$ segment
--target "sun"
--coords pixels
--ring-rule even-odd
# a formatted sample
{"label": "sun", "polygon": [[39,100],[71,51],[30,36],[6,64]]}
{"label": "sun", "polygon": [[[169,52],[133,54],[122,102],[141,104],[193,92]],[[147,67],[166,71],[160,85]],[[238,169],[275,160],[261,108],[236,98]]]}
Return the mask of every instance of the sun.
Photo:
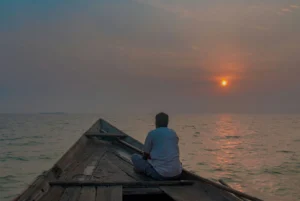
{"label": "sun", "polygon": [[228,81],[226,80],[222,80],[221,83],[222,86],[225,87],[228,85]]}

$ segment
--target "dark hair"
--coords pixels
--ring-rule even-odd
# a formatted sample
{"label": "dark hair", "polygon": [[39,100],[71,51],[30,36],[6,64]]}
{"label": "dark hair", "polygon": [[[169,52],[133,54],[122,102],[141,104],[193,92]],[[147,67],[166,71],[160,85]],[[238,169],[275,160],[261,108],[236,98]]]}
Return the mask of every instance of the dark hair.
{"label": "dark hair", "polygon": [[166,114],[162,112],[158,114],[157,114],[155,118],[156,122],[155,121],[156,125],[157,128],[162,127],[167,127],[168,125],[169,120],[169,116]]}

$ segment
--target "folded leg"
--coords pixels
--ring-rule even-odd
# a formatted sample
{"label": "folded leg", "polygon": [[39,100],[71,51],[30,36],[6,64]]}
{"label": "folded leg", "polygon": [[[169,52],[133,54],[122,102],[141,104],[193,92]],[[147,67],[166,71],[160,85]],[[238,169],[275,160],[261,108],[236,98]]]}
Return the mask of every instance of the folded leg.
{"label": "folded leg", "polygon": [[133,154],[131,158],[135,171],[142,173],[156,180],[164,180],[164,178],[156,172],[156,171],[148,161],[143,159],[142,156],[141,156],[137,154]]}

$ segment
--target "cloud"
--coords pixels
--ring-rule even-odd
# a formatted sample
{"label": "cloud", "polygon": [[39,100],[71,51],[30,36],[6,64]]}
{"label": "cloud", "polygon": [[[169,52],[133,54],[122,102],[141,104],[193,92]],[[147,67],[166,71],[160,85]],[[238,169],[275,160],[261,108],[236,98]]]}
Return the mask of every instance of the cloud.
{"label": "cloud", "polygon": [[292,10],[299,9],[300,9],[300,6],[296,5],[291,5],[287,8],[286,6],[286,8],[282,8],[281,11],[277,12],[278,15],[283,15],[285,13],[291,13],[294,11]]}
{"label": "cloud", "polygon": [[281,11],[284,12],[292,12],[292,10],[288,8],[282,8]]}
{"label": "cloud", "polygon": [[300,9],[300,6],[298,5],[290,5],[291,8],[296,9]]}
{"label": "cloud", "polygon": [[277,12],[278,13],[276,14],[281,16],[285,14],[286,13],[291,13],[294,11],[292,10],[299,9],[300,9],[300,6],[296,5],[291,5],[288,7],[281,8],[281,10]]}

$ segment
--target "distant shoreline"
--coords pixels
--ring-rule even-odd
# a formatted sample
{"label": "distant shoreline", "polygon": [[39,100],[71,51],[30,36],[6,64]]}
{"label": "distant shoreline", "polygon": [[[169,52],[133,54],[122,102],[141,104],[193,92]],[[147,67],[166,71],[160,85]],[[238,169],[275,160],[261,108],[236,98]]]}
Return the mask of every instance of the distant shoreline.
{"label": "distant shoreline", "polygon": [[38,114],[57,114],[58,115],[65,114],[67,113],[61,112],[42,112]]}

